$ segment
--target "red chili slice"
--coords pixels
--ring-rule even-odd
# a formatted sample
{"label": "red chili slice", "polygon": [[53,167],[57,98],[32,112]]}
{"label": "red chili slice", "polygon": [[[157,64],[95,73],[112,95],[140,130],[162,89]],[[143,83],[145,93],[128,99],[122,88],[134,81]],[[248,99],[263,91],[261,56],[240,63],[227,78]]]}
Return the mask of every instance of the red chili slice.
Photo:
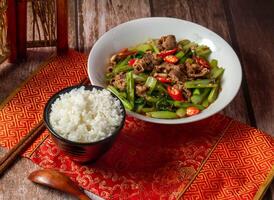
{"label": "red chili slice", "polygon": [[168,86],[167,90],[168,92],[168,93],[173,100],[178,101],[184,101],[183,94],[182,96],[182,91],[177,88],[173,86]]}
{"label": "red chili slice", "polygon": [[176,53],[177,52],[177,48],[173,48],[175,49],[164,51],[163,51],[157,54],[158,56],[163,58],[169,55],[172,55]]}
{"label": "red chili slice", "polygon": [[164,56],[164,61],[170,63],[174,64],[178,62],[179,59],[174,55],[169,55],[165,57]]}
{"label": "red chili slice", "polygon": [[164,83],[170,83],[173,81],[171,79],[166,77],[156,76],[155,78],[161,82]]}
{"label": "red chili slice", "polygon": [[197,114],[200,113],[200,110],[197,108],[193,106],[191,106],[187,108],[186,111],[187,116],[192,116]]}
{"label": "red chili slice", "polygon": [[136,61],[136,59],[130,59],[128,62],[129,67],[130,66],[133,66]]}
{"label": "red chili slice", "polygon": [[210,66],[208,62],[204,59],[200,57],[194,56],[193,58],[195,62],[201,66],[206,68],[210,68]]}

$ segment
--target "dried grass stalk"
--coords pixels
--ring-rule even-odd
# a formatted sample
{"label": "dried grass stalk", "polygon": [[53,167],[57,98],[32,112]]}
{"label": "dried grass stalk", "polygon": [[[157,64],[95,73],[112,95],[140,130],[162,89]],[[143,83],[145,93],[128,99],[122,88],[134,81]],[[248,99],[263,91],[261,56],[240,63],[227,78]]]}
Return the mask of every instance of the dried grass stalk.
{"label": "dried grass stalk", "polygon": [[7,0],[1,0],[0,3],[0,58],[1,56],[0,60],[2,60],[2,58],[6,57],[8,53],[7,36],[7,18],[6,14],[7,6]]}
{"label": "dried grass stalk", "polygon": [[[31,5],[32,9],[32,15],[33,17],[32,22],[33,20],[32,27],[33,25],[32,30],[33,31],[32,38],[33,41],[40,41],[38,42],[44,41],[44,46],[51,46],[56,39],[56,19],[55,15],[56,9],[55,4],[55,0],[30,0]],[[36,38],[36,30],[38,34],[38,38]]]}

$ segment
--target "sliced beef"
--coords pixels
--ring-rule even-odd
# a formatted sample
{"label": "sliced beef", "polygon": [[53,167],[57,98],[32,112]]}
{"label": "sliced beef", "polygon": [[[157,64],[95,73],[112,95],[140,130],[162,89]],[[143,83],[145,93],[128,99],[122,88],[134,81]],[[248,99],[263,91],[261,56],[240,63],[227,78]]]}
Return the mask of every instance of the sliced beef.
{"label": "sliced beef", "polygon": [[136,86],[136,94],[141,97],[145,95],[145,94],[148,89],[149,88],[144,85],[138,84]]}
{"label": "sliced beef", "polygon": [[156,72],[163,73],[170,73],[168,72],[176,67],[176,65],[169,63],[163,62],[165,63],[163,63],[160,65],[155,66]]}
{"label": "sliced beef", "polygon": [[143,56],[143,58],[142,58],[146,63],[156,65],[162,64],[160,63],[163,61],[161,57],[157,56],[157,54],[155,53],[150,52],[146,52]]}
{"label": "sliced beef", "polygon": [[191,78],[195,78],[202,77],[206,75],[210,72],[210,70],[195,63],[191,64],[190,63],[186,63],[186,68],[187,76]]}
{"label": "sliced beef", "polygon": [[164,62],[164,63],[155,67],[157,74],[165,74],[172,79],[173,82],[181,81],[185,81],[187,78],[187,76],[183,65],[176,65],[169,63]]}
{"label": "sliced beef", "polygon": [[133,69],[135,69],[133,71],[135,74],[139,74],[143,72],[144,72],[144,67],[146,64],[140,59],[138,59],[138,61],[137,59],[133,65]]}
{"label": "sliced beef", "polygon": [[125,75],[124,73],[120,73],[118,74],[114,77],[115,78],[111,80],[111,84],[118,88],[118,89],[122,91],[125,90],[126,86]]}
{"label": "sliced beef", "polygon": [[160,51],[165,50],[169,50],[173,49],[177,47],[176,37],[173,35],[168,35],[166,36],[162,36],[157,42],[157,47],[158,47]]}
{"label": "sliced beef", "polygon": [[157,56],[157,55],[150,52],[146,52],[141,59],[137,59],[133,65],[135,75],[141,73],[146,70],[149,71],[153,70],[154,66],[154,65],[159,64],[162,62],[162,59],[158,57]]}
{"label": "sliced beef", "polygon": [[169,72],[168,75],[171,79],[173,82],[184,81],[188,78],[187,77],[186,74],[182,71],[180,70],[179,66],[177,66]]}

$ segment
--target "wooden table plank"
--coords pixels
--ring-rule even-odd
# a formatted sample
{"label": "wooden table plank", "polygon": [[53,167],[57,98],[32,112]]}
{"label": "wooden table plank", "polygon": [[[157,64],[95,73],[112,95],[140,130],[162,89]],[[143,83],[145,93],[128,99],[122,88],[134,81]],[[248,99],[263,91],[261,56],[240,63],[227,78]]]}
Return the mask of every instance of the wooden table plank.
{"label": "wooden table plank", "polygon": [[233,0],[224,2],[224,4],[229,4],[227,9],[232,18],[232,22],[235,28],[236,39],[239,46],[239,49],[247,81],[247,85],[250,95],[250,100],[253,107],[256,119],[257,127],[273,135],[274,135],[274,81],[273,83],[274,71],[273,57],[274,53],[274,6],[273,1],[268,0],[266,1],[244,0],[241,1]]}
{"label": "wooden table plank", "polygon": [[[24,158],[20,158],[14,166],[9,170],[5,174],[1,179],[0,184],[0,200],[31,200],[35,199],[44,200],[75,200],[75,198],[69,195],[62,192],[38,185],[33,183],[27,179],[28,175],[33,171],[40,169],[40,167],[34,164],[28,159]],[[0,155],[2,156],[7,151],[0,148]]]}
{"label": "wooden table plank", "polygon": [[121,0],[113,1],[102,0],[98,1],[92,0],[79,0],[79,13],[81,13],[78,17],[78,21],[79,39],[78,43],[79,45],[79,49],[87,53],[89,53],[90,50],[95,41],[104,33],[115,26],[121,23],[137,18],[150,16],[150,8],[148,0],[130,1],[125,1]]}
{"label": "wooden table plank", "polygon": [[[202,25],[212,30],[224,38],[227,42],[231,44],[230,31],[227,23],[223,5],[221,1],[202,1],[204,0],[194,1],[196,0],[190,1],[156,0],[152,0],[153,16],[167,16],[174,17],[182,19],[189,20]],[[238,94],[235,98],[222,112],[226,115],[245,123],[249,123],[249,118],[248,113],[246,109],[247,107],[244,98],[243,91],[242,86]]]}

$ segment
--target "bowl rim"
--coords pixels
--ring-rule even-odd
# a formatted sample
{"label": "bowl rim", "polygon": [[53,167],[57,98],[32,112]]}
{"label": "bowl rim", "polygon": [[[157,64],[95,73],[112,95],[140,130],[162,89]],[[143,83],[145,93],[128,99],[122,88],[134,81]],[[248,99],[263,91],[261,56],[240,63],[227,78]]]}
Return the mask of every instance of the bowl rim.
{"label": "bowl rim", "polygon": [[[231,51],[236,62],[239,67],[239,73],[238,75],[239,81],[236,86],[234,91],[227,102],[227,103],[222,105],[217,109],[211,113],[206,113],[203,115],[190,116],[190,117],[174,119],[161,119],[148,117],[128,110],[126,110],[126,113],[134,117],[147,122],[162,124],[183,124],[190,123],[202,120],[207,118],[216,114],[222,110],[231,103],[238,93],[240,89],[242,81],[243,76],[242,73],[242,68],[241,63],[238,56],[234,50],[228,42],[219,35],[213,31],[199,24],[190,21],[177,18],[169,17],[143,17],[145,18],[140,18],[131,20],[120,24],[114,27],[103,34],[95,43],[89,53],[87,67],[88,76],[92,85],[95,85],[94,81],[91,77],[91,57],[95,49],[99,46],[101,42],[107,35],[119,30],[121,27],[126,26],[133,23],[145,21],[156,20],[171,20],[190,24],[196,26],[209,32],[210,33],[219,40],[226,44],[228,48],[230,48]],[[196,117],[199,116],[201,117]]]}
{"label": "bowl rim", "polygon": [[92,91],[94,87],[95,88],[99,90],[107,90],[104,88],[99,86],[91,85],[87,85],[77,84],[79,85],[75,85],[64,88],[60,90],[50,97],[45,106],[44,109],[43,117],[44,123],[47,128],[54,137],[66,143],[68,143],[72,145],[80,145],[87,146],[94,145],[107,142],[107,141],[111,140],[117,136],[121,131],[122,128],[124,127],[126,115],[126,111],[120,99],[112,93],[110,92],[113,97],[117,100],[119,101],[122,111],[121,113],[123,116],[121,123],[119,125],[111,135],[107,137],[97,141],[91,142],[80,142],[72,141],[63,137],[56,132],[52,127],[49,120],[49,116],[51,109],[52,104],[56,101],[56,99],[60,97],[60,95],[69,92],[74,89],[82,87],[86,88],[84,89]]}

